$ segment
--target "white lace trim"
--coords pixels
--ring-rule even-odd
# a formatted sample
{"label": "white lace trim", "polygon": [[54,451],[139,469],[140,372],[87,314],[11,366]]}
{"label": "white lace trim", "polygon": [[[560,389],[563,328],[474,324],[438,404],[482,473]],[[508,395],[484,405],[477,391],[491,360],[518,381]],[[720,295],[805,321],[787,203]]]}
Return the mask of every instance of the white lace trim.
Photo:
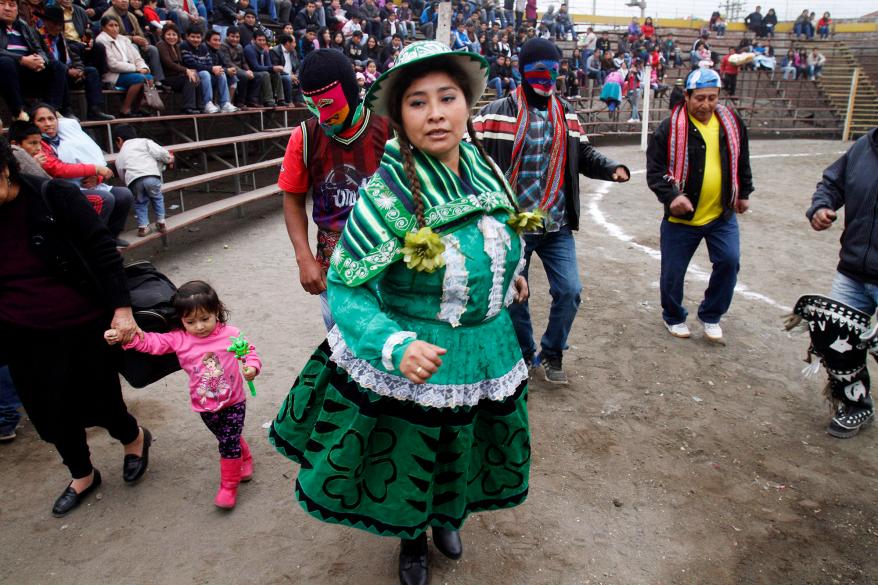
{"label": "white lace trim", "polygon": [[443,253],[445,261],[445,271],[443,283],[443,291],[437,319],[450,323],[453,327],[460,326],[460,318],[466,310],[469,299],[468,274],[465,264],[465,257],[461,251],[459,240],[452,234],[441,237],[446,249]]}
{"label": "white lace trim", "polygon": [[393,352],[398,345],[409,339],[416,339],[417,337],[416,333],[409,331],[399,331],[390,335],[385,342],[382,349],[382,364],[386,370],[391,371],[396,369],[393,363]]}
{"label": "white lace trim", "polygon": [[492,216],[486,215],[479,220],[478,226],[483,235],[485,253],[491,258],[492,283],[488,300],[488,309],[486,315],[486,320],[498,314],[503,306],[504,294],[502,289],[505,273],[505,267],[507,251],[511,248],[511,237],[502,224]]}
{"label": "white lace trim", "polygon": [[515,287],[515,281],[518,276],[522,274],[526,264],[525,253],[525,248],[526,244],[523,236],[519,235],[520,243],[521,256],[517,265],[512,279],[506,293],[504,303],[507,307],[514,302],[517,291]]}
{"label": "white lace trim", "polygon": [[380,371],[367,361],[357,358],[346,344],[336,327],[326,337],[332,351],[330,359],[344,368],[354,381],[379,395],[400,400],[411,400],[423,406],[434,408],[452,408],[460,406],[474,406],[482,400],[502,401],[513,394],[521,383],[528,378],[528,370],[523,360],[519,360],[512,369],[501,377],[468,384],[414,384],[404,377]]}

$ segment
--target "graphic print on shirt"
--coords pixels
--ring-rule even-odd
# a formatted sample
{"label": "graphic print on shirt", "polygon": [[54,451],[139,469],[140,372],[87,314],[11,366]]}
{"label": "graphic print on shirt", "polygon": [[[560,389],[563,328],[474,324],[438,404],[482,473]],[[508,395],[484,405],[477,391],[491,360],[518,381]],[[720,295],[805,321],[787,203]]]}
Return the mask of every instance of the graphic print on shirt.
{"label": "graphic print on shirt", "polygon": [[357,202],[359,189],[365,186],[369,178],[352,165],[342,163],[333,167],[322,182],[317,183],[314,187],[314,206],[313,215],[316,222],[319,217],[319,223],[333,225],[337,223],[341,229],[344,225],[344,221],[340,221],[342,217],[346,219],[350,209]]}
{"label": "graphic print on shirt", "polygon": [[207,352],[201,359],[202,368],[196,367],[194,374],[200,375],[200,381],[197,390],[197,394],[200,404],[204,405],[210,400],[215,401],[220,404],[228,400],[231,390],[231,386],[229,380],[227,380],[219,359],[214,352]]}

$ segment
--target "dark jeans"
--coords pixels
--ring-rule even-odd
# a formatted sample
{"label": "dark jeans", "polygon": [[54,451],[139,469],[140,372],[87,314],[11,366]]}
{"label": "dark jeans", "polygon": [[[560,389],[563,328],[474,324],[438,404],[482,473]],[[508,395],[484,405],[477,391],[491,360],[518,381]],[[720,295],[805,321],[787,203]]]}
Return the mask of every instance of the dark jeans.
{"label": "dark jeans", "polygon": [[728,94],[732,96],[735,95],[736,90],[737,74],[725,74],[723,77],[723,82],[724,88]]}
{"label": "dark jeans", "polygon": [[179,75],[164,78],[162,83],[172,88],[173,91],[181,93],[182,97],[182,109],[196,109],[196,94],[201,84],[191,82],[187,76]]}
{"label": "dark jeans", "polygon": [[123,231],[129,211],[133,203],[133,196],[131,192],[127,187],[113,187],[108,191],[104,189],[82,189],[83,193],[88,196],[95,195],[100,197],[102,201],[101,209],[99,214],[115,239]]}
{"label": "dark jeans", "polygon": [[80,80],[70,84],[74,87],[81,85],[85,92],[87,108],[89,112],[104,108],[104,98],[102,92],[102,87],[101,76],[96,67],[86,66],[84,70],[85,74]]}
{"label": "dark jeans", "polygon": [[9,372],[8,366],[2,365],[0,368],[0,435],[7,435],[14,432],[21,418],[19,410],[21,403],[18,397],[17,392]]}
{"label": "dark jeans", "polygon": [[240,402],[216,412],[201,412],[200,416],[207,427],[216,437],[218,441],[218,447],[221,458],[236,459],[241,457],[241,435],[243,431],[246,407],[246,402]]}
{"label": "dark jeans", "polygon": [[85,478],[93,469],[86,437],[86,428],[97,426],[105,428],[111,436],[124,445],[137,439],[139,432],[137,421],[128,411],[123,399],[117,370],[120,349],[106,345],[103,336],[110,318],[102,318],[81,326],[44,331],[0,325],[2,352],[8,359],[11,375],[28,416],[42,439],[54,445],[73,478]]}
{"label": "dark jeans", "polygon": [[[522,275],[528,278],[531,257],[534,252],[538,254],[543,264],[549,283],[549,291],[552,298],[547,327],[541,341],[541,353],[544,358],[560,357],[567,346],[567,339],[580,304],[580,293],[582,286],[580,281],[573,234],[567,226],[558,231],[525,236],[525,254],[526,264]],[[525,357],[532,357],[536,351],[528,302],[510,305],[510,312],[522,352]]]}
{"label": "dark jeans", "polygon": [[29,94],[44,99],[51,105],[59,109],[65,107],[67,100],[67,66],[57,61],[50,61],[44,70],[39,72],[20,66],[12,57],[0,57],[0,95],[6,102],[13,116],[17,116],[24,106],[22,88],[27,88]]}
{"label": "dark jeans", "polygon": [[707,290],[698,311],[699,320],[706,323],[718,323],[730,307],[740,265],[740,246],[739,232],[736,215],[727,220],[721,217],[703,226],[693,226],[670,222],[665,218],[661,225],[661,266],[660,289],[664,320],[670,325],[684,323],[689,312],[683,307],[684,279],[691,259],[702,240],[706,241],[712,269]]}

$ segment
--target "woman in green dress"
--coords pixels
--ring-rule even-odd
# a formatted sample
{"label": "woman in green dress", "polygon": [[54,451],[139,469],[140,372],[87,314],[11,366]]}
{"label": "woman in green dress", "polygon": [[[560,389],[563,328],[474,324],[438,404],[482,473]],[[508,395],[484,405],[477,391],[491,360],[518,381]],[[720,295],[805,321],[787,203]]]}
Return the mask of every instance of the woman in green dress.
{"label": "woman in green dress", "polygon": [[395,65],[375,82],[366,98],[367,108],[389,117],[398,137],[388,142],[379,169],[362,190],[333,256],[328,277],[330,306],[337,325],[301,371],[270,430],[270,440],[280,452],[301,465],[294,492],[302,507],[316,518],[402,539],[399,580],[405,585],[428,582],[426,530],[430,527],[435,545],[444,555],[458,559],[463,550],[458,532],[469,513],[517,506],[527,497],[530,460],[530,444],[526,399],[528,374],[506,306],[527,299],[527,284],[521,276],[523,244],[518,233],[540,219],[519,212],[506,180],[478,144],[462,141],[465,135],[475,136],[468,113],[484,91],[488,64],[477,54],[451,51],[440,43],[427,41],[408,45]]}

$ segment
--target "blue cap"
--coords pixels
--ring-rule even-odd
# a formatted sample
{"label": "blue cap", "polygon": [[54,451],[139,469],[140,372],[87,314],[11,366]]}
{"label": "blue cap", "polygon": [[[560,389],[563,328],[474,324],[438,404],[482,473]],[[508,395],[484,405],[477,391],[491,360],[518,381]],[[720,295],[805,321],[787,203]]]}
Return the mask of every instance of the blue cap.
{"label": "blue cap", "polygon": [[717,72],[709,68],[703,67],[691,72],[687,78],[686,83],[686,89],[691,90],[707,88],[719,88],[722,86],[720,77]]}

